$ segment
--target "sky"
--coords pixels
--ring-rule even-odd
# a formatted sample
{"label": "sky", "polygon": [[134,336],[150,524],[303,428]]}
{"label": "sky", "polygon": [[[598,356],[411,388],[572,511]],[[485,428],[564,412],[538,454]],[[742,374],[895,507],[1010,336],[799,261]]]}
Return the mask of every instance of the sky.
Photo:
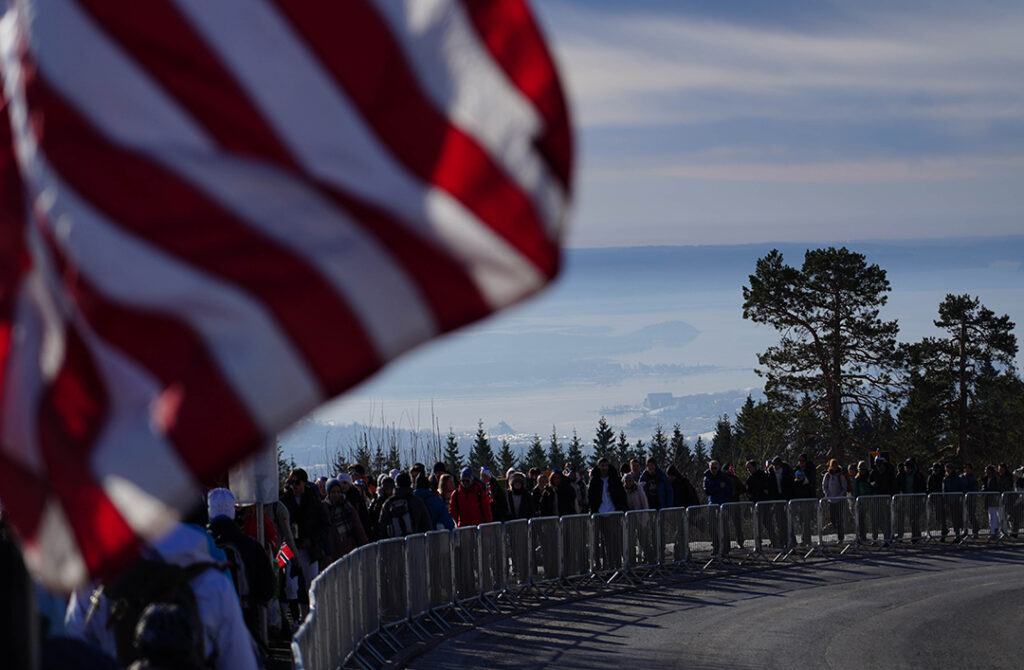
{"label": "sky", "polygon": [[562,71],[576,127],[577,155],[576,197],[567,240],[572,247],[711,244],[1020,234],[1024,227],[1024,2],[882,2],[875,0],[852,2],[633,0],[544,0],[532,3]]}

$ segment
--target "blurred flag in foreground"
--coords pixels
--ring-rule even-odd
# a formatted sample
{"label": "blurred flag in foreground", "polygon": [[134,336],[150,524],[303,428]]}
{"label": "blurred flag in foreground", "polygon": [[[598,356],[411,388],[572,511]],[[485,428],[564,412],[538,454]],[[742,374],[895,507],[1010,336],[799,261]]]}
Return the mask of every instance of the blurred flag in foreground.
{"label": "blurred flag in foreground", "polygon": [[284,0],[25,0],[4,10],[0,28],[3,104],[0,133],[0,496],[25,541],[26,560],[49,585],[68,588],[117,569],[135,556],[142,540],[157,537],[202,480],[227,468],[318,405],[358,382],[418,343],[487,315],[538,290],[557,273],[561,232],[569,197],[572,153],[566,106],[549,51],[522,0],[347,0],[343,2]]}

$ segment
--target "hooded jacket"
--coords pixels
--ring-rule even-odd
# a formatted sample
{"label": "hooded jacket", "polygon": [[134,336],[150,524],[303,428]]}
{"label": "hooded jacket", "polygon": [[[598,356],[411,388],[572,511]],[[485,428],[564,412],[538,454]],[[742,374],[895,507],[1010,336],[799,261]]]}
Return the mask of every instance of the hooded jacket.
{"label": "hooded jacket", "polygon": [[449,512],[458,527],[471,526],[492,522],[492,515],[490,501],[482,483],[474,479],[468,489],[460,482],[451,496],[449,504]]}
{"label": "hooded jacket", "polygon": [[660,468],[656,468],[653,474],[645,468],[637,480],[638,486],[643,489],[647,497],[649,507],[656,509],[669,508],[676,506],[674,499],[674,492],[667,476]]}

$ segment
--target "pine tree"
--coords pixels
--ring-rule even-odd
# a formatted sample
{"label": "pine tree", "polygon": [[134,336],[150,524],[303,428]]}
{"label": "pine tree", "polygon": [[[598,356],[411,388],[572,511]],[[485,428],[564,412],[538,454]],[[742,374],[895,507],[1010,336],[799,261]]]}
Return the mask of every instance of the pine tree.
{"label": "pine tree", "polygon": [[553,428],[548,450],[547,455],[547,459],[550,469],[554,470],[556,469],[561,470],[567,460],[567,456],[558,441],[557,436]]}
{"label": "pine tree", "polygon": [[496,460],[481,419],[478,422],[478,428],[473,447],[470,452],[469,459],[470,466],[476,474],[481,467],[486,467],[493,472],[496,468]]}
{"label": "pine tree", "polygon": [[503,438],[501,441],[501,447],[497,456],[498,466],[502,471],[496,476],[503,477],[510,468],[515,468],[516,456],[512,450],[508,440]]}
{"label": "pine tree", "polygon": [[355,462],[361,464],[367,472],[371,472],[372,454],[367,443],[363,441],[358,441],[354,452]]}
{"label": "pine tree", "polygon": [[694,446],[694,465],[696,470],[700,470],[706,468],[707,464],[711,459],[707,450],[707,447],[702,436],[698,436],[697,440]]}
{"label": "pine tree", "polygon": [[285,458],[282,445],[278,442],[276,446],[279,477],[279,488],[282,488],[290,472],[297,467],[296,463],[293,457]]}
{"label": "pine tree", "polygon": [[[583,448],[577,433],[574,427],[572,436],[567,455],[567,460],[571,463],[573,470],[581,470],[584,466],[584,461]],[[556,439],[556,435],[553,426],[552,439]]]}
{"label": "pine tree", "polygon": [[628,456],[630,457],[623,462],[626,462],[635,459],[642,463],[645,463],[647,456],[647,449],[644,440],[638,439],[634,446],[632,453]]}
{"label": "pine tree", "polygon": [[464,462],[458,446],[458,440],[452,429],[450,428],[446,441],[444,449],[444,460],[449,471],[457,478],[464,466]]}
{"label": "pine tree", "polygon": [[614,456],[613,460],[616,460],[620,463],[627,462],[633,458],[634,454],[631,444],[630,444],[624,431],[620,431],[617,442],[615,446]]}
{"label": "pine tree", "polygon": [[723,467],[727,464],[732,462],[733,440],[731,422],[727,414],[724,414],[717,420],[715,432],[712,439],[711,450],[711,458],[720,461]]}
{"label": "pine tree", "polygon": [[691,451],[685,440],[679,424],[677,423],[674,427],[673,433],[670,442],[672,464],[681,471],[685,469],[692,458]]}
{"label": "pine tree", "polygon": [[397,438],[395,435],[391,435],[389,441],[389,446],[386,459],[390,467],[400,470],[403,470],[402,457]]}
{"label": "pine tree", "polygon": [[382,443],[378,442],[373,453],[373,457],[371,461],[372,471],[377,474],[387,473],[392,468],[389,468],[384,452]]}
{"label": "pine tree", "polygon": [[[659,468],[664,468],[669,459],[669,446],[668,439],[663,430],[662,426],[658,423],[655,434],[652,437],[650,448],[650,458],[654,459]],[[641,459],[641,463],[645,462]]]}
{"label": "pine tree", "polygon": [[527,471],[533,468],[537,468],[543,471],[548,469],[548,460],[543,445],[539,436],[535,434],[522,464],[524,471]]}
{"label": "pine tree", "polygon": [[598,461],[602,458],[613,458],[612,448],[615,438],[614,432],[607,422],[604,416],[601,416],[596,431],[595,437],[593,440],[594,452],[590,463],[591,467],[596,467]]}

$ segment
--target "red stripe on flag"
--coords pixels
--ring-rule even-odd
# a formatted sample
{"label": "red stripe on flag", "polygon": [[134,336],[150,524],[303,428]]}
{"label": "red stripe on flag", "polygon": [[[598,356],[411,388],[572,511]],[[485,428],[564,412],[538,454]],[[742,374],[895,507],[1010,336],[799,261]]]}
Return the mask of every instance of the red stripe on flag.
{"label": "red stripe on flag", "polygon": [[144,3],[126,5],[102,0],[77,0],[79,5],[94,17],[99,28],[105,31],[172,96],[183,102],[189,112],[215,137],[223,148],[228,151],[261,158],[290,167],[297,167],[293,158],[233,76],[176,7],[165,0],[148,0]]}
{"label": "red stripe on flag", "polygon": [[199,477],[223,472],[252,448],[262,443],[262,433],[220,372],[220,368],[202,340],[188,324],[168,314],[123,305],[107,298],[72,267],[47,231],[41,226],[42,232],[59,273],[82,314],[99,336],[146,369],[164,384],[168,415],[156,418],[185,465]]}
{"label": "red stripe on flag", "polygon": [[122,148],[104,139],[26,64],[26,95],[35,123],[33,129],[48,160],[73,189],[124,230],[134,234],[187,263],[231,283],[260,300],[292,339],[325,390],[336,388],[340,379],[350,386],[366,377],[381,365],[375,350],[350,308],[305,260],[254,230],[176,174],[145,157]]}
{"label": "red stripe on flag", "polygon": [[[112,5],[95,0],[78,0],[100,21],[113,39],[200,124],[224,150],[238,151],[272,162],[297,175],[347,211],[362,228],[380,242],[412,277],[442,330],[446,331],[487,315],[492,311],[468,274],[453,256],[379,208],[335,187],[321,183],[303,171],[243,89],[223,66],[189,22],[164,0],[146,2],[145,11],[115,11]],[[181,65],[182,59],[193,64],[185,75]],[[157,13],[156,19],[148,15],[150,8]]]}
{"label": "red stripe on flag", "polygon": [[108,396],[89,352],[73,326],[69,325],[65,331],[64,359],[56,376],[40,395],[36,418],[36,428],[41,455],[46,466],[50,486],[59,499],[80,551],[85,565],[90,574],[120,569],[137,555],[138,541],[135,533],[95,480],[91,470],[90,460],[96,441],[106,421],[108,409]]}
{"label": "red stripe on flag", "polygon": [[545,130],[537,147],[568,194],[571,189],[570,178],[573,160],[573,146],[567,106],[553,61],[541,33],[525,3],[520,0],[504,0],[500,2],[482,2],[475,0],[460,0],[480,38],[496,61],[519,90],[536,104],[546,121]]}
{"label": "red stripe on flag", "polygon": [[531,261],[541,272],[550,278],[557,272],[558,248],[546,238],[545,228],[529,199],[474,139],[452,124],[430,102],[422,91],[385,22],[362,0],[351,0],[345,3],[313,4],[273,0],[279,9],[291,22],[381,140],[404,165],[420,178],[449,192],[480,220]]}
{"label": "red stripe on flag", "polygon": [[34,538],[38,531],[47,497],[50,493],[48,484],[17,461],[5,454],[0,447],[0,489],[3,493],[3,507],[22,536],[29,539]]}

